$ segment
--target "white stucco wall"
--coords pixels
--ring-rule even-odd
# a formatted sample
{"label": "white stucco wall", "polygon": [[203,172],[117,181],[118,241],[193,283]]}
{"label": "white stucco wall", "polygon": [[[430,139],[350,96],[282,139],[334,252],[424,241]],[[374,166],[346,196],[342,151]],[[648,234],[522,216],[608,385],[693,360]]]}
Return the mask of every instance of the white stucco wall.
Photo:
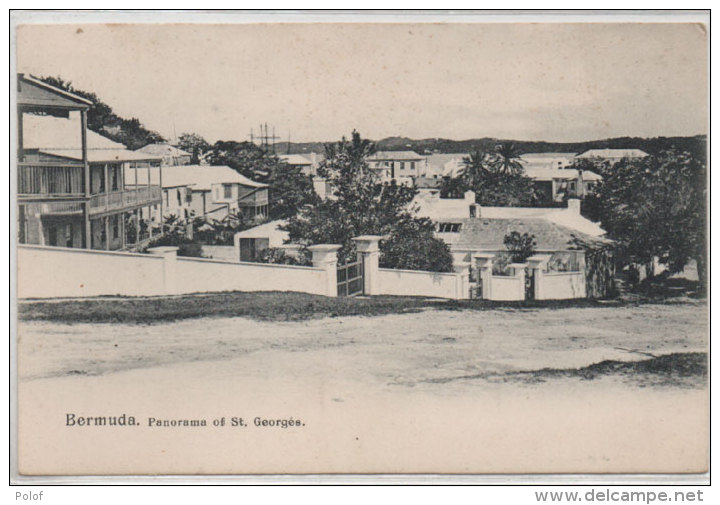
{"label": "white stucco wall", "polygon": [[503,301],[524,300],[524,284],[522,279],[517,277],[503,276],[492,276],[491,280],[492,284],[491,289],[491,300]]}
{"label": "white stucco wall", "polygon": [[210,259],[190,258],[177,258],[177,278],[176,285],[178,293],[208,292],[217,291],[294,291],[326,295],[326,272],[320,268],[245,262],[229,262]]}
{"label": "white stucco wall", "polygon": [[103,295],[146,296],[224,291],[296,291],[314,294],[327,295],[335,286],[334,275],[330,280],[328,271],[322,268],[225,261],[181,257],[169,261],[161,255],[141,254],[39,246],[19,245],[18,250],[18,298],[89,297]]}
{"label": "white stucco wall", "polygon": [[536,294],[536,299],[561,299],[586,298],[586,281],[584,272],[563,272],[561,273],[542,273],[538,287],[538,294]]}
{"label": "white stucco wall", "polygon": [[442,298],[458,299],[463,298],[461,275],[456,273],[441,273],[406,270],[386,269],[380,268],[379,273],[379,294],[402,296],[426,296]]}
{"label": "white stucco wall", "polygon": [[17,252],[18,276],[18,298],[84,297],[106,295],[150,296],[163,294],[163,257],[142,254],[24,245],[20,245]]}

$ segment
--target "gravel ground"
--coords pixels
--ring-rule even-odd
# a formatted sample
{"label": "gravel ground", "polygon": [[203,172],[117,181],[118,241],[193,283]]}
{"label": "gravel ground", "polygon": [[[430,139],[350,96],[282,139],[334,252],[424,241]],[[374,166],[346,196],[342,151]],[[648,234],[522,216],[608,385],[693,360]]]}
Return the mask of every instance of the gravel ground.
{"label": "gravel ground", "polygon": [[341,378],[363,381],[373,380],[388,386],[417,387],[455,377],[490,376],[496,381],[498,374],[546,369],[575,369],[608,360],[635,361],[670,353],[707,352],[707,308],[702,302],[688,302],[680,304],[653,304],[607,308],[537,309],[515,309],[484,311],[445,311],[427,310],[419,313],[366,317],[357,316],[293,322],[261,322],[240,318],[199,319],[151,325],[61,324],[46,322],[19,322],[19,376],[21,380],[74,375],[97,375],[172,364],[235,359],[252,360],[252,354],[270,352],[279,361],[290,361],[292,369],[325,367],[327,363],[340,364]]}
{"label": "gravel ground", "polygon": [[[79,474],[396,473],[674,473],[706,471],[708,458],[709,412],[702,364],[707,347],[707,310],[703,304],[690,302],[606,308],[462,311],[429,310],[414,314],[316,319],[298,322],[261,322],[238,318],[199,319],[148,325],[70,324],[19,322],[19,471],[31,475]],[[79,416],[132,416],[140,423],[133,427],[67,427],[67,414]],[[158,428],[150,425],[149,419],[205,419],[206,428]],[[286,429],[256,427],[254,419],[300,419],[303,425]],[[231,427],[231,417],[243,417],[248,427]],[[217,428],[214,423],[221,418],[228,423]]]}

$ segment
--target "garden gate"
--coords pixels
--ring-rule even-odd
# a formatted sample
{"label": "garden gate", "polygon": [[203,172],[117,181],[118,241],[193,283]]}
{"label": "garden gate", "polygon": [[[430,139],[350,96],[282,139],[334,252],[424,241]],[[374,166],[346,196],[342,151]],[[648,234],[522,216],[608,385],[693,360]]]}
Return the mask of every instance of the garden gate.
{"label": "garden gate", "polygon": [[338,296],[356,296],[364,293],[363,262],[361,258],[353,262],[347,262],[341,265],[339,263],[337,270],[337,288]]}

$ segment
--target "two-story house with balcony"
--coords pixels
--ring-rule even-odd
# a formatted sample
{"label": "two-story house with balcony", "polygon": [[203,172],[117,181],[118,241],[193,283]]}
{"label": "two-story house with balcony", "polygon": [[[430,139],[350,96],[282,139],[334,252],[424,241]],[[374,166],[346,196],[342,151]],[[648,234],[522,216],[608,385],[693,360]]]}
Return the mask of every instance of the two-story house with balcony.
{"label": "two-story house with balcony", "polygon": [[183,166],[162,166],[163,203],[167,210],[165,217],[173,214],[182,220],[192,216],[203,216],[216,220],[221,220],[230,214],[241,212],[247,217],[268,216],[268,185],[251,180],[227,166],[187,165]]}
{"label": "two-story house with balcony", "polygon": [[20,243],[107,250],[130,249],[142,246],[161,228],[160,167],[151,168],[152,157],[130,151],[123,146],[87,129],[87,112],[92,103],[86,99],[47,84],[34,78],[20,74],[17,83],[18,145],[17,159],[18,237]]}

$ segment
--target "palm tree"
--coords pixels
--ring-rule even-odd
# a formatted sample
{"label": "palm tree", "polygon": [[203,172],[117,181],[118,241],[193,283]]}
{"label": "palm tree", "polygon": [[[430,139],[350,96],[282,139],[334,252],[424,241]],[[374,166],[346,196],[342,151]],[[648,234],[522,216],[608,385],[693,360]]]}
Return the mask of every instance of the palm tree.
{"label": "palm tree", "polygon": [[468,157],[463,158],[463,166],[460,172],[460,176],[469,188],[475,188],[481,185],[481,184],[490,174],[487,164],[489,157],[487,153],[477,150],[469,155]]}
{"label": "palm tree", "polygon": [[518,175],[522,173],[523,169],[523,165],[519,158],[519,154],[515,145],[510,142],[498,144],[496,147],[494,160],[491,163],[491,167],[498,172],[509,175]]}

